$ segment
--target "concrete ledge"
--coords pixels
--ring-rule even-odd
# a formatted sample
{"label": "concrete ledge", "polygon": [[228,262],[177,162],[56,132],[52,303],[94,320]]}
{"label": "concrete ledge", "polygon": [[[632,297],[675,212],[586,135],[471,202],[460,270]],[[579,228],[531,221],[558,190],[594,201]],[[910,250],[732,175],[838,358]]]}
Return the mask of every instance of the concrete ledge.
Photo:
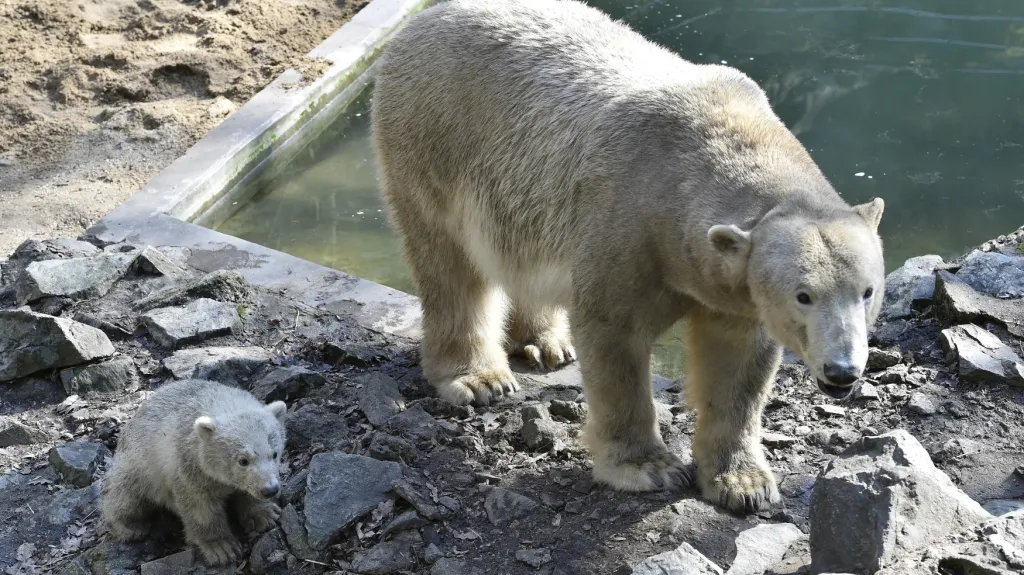
{"label": "concrete ledge", "polygon": [[[322,111],[339,109],[358,94],[358,89],[345,90],[354,85],[370,67],[383,44],[403,25],[407,18],[429,4],[432,0],[374,0],[308,55],[329,60],[332,64],[323,75],[306,85],[300,85],[301,74],[290,68],[193,146],[184,155],[162,171],[137,193],[110,212],[86,233],[104,241],[119,242],[134,234],[143,221],[159,214],[190,221],[198,218],[231,191],[257,167],[284,146]],[[224,218],[223,201],[218,212]]]}

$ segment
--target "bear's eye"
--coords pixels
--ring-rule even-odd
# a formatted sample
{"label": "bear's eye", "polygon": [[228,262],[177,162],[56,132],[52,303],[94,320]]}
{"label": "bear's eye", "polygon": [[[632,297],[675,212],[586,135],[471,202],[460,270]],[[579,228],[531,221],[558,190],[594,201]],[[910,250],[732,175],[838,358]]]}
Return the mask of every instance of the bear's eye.
{"label": "bear's eye", "polygon": [[278,452],[275,451],[273,454],[272,459],[276,460],[277,458],[278,460]]}
{"label": "bear's eye", "polygon": [[810,305],[812,302],[811,297],[806,293],[801,292],[797,296],[797,300],[800,304],[805,305]]}
{"label": "bear's eye", "polygon": [[241,467],[245,467],[249,466],[250,462],[249,458],[245,457],[241,457],[238,462]]}
{"label": "bear's eye", "polygon": [[863,298],[866,300],[870,299],[873,295],[874,292],[872,287],[868,287],[865,292]]}

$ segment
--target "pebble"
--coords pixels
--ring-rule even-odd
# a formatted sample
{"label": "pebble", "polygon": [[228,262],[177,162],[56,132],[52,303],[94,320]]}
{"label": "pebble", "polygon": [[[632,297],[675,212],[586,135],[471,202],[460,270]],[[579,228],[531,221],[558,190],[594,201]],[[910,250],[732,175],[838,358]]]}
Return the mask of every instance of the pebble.
{"label": "pebble", "polygon": [[530,498],[510,490],[498,487],[492,487],[485,496],[484,507],[489,521],[494,525],[499,527],[507,525],[513,521],[524,517],[532,513],[539,508],[539,504]]}
{"label": "pebble", "polygon": [[935,414],[937,411],[937,407],[932,398],[925,394],[920,392],[917,392],[911,395],[908,405],[909,410],[920,415],[929,416]]}
{"label": "pebble", "polygon": [[770,447],[780,448],[781,447],[787,447],[793,445],[799,441],[799,438],[791,437],[786,435],[774,433],[763,433],[761,439],[764,444]]}
{"label": "pebble", "polygon": [[540,568],[544,565],[552,561],[551,551],[547,548],[539,548],[535,549],[521,549],[516,551],[515,556],[518,561],[525,563],[536,569]]}
{"label": "pebble", "polygon": [[826,404],[820,404],[814,406],[815,411],[821,416],[832,417],[842,417],[846,415],[846,409],[838,406]]}

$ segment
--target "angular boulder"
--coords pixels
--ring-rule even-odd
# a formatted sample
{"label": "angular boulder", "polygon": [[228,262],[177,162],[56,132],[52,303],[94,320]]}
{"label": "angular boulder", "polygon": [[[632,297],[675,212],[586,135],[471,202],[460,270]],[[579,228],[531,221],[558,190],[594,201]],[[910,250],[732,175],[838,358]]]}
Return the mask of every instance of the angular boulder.
{"label": "angular boulder", "polygon": [[211,338],[238,333],[243,327],[235,305],[205,298],[200,298],[184,306],[153,309],[139,318],[145,324],[152,338],[164,348],[173,349],[197,343]]}
{"label": "angular boulder", "polygon": [[898,430],[879,436],[862,438],[829,464],[819,476],[812,490],[810,512],[810,544],[813,572],[839,572],[872,573],[894,562],[908,552],[929,544],[951,533],[968,528],[991,517],[981,506],[956,487],[947,475],[934,466],[926,450],[908,432]]}
{"label": "angular boulder", "polygon": [[110,356],[116,351],[107,336],[98,329],[70,320],[19,309],[0,312],[0,382],[8,381],[45,370],[71,366]]}
{"label": "angular boulder", "polygon": [[634,567],[631,575],[723,575],[722,569],[713,563],[691,546],[684,542],[674,550],[649,557]]}
{"label": "angular boulder", "polygon": [[269,363],[273,356],[270,352],[262,348],[250,346],[251,347],[212,347],[180,350],[162,361],[164,365],[176,379],[186,379],[190,378],[207,379],[238,387],[248,387],[248,382],[254,374]]}
{"label": "angular boulder", "polygon": [[886,276],[885,285],[885,291],[881,316],[886,319],[894,319],[911,317],[915,302],[932,300],[934,289],[933,271],[944,262],[939,255],[926,255],[909,259],[899,268]]}
{"label": "angular boulder", "polygon": [[980,293],[956,276],[946,271],[938,271],[936,275],[936,293],[935,298],[937,315],[948,324],[961,324],[992,321],[1002,324],[1013,334],[1019,337],[1024,336],[1024,299],[1001,299]]}
{"label": "angular boulder", "polygon": [[65,297],[77,299],[86,299],[99,297],[105,295],[119,279],[123,277],[135,260],[135,254],[102,254],[97,256],[66,259],[53,259],[33,262],[25,267],[16,285],[16,290],[19,302],[24,303],[32,302],[47,297]]}
{"label": "angular boulder", "polygon": [[124,356],[119,356],[104,362],[76,368],[69,368],[61,371],[60,376],[65,392],[69,395],[86,395],[97,392],[104,393],[110,393],[129,392],[137,390],[139,386],[139,375],[134,362],[131,358]]}
{"label": "angular boulder", "polygon": [[955,275],[959,279],[969,285],[976,291],[991,296],[1003,298],[1019,298],[1024,297],[1024,257],[1007,255],[995,252],[983,252],[979,250],[974,250],[966,257],[962,265]]}
{"label": "angular boulder", "polygon": [[1010,348],[1004,344],[993,334],[973,324],[966,324],[942,330],[940,340],[948,358],[955,362],[961,381],[977,384],[994,384],[1005,383],[1024,388],[1024,361]]}
{"label": "angular boulder", "polygon": [[310,462],[304,502],[308,542],[315,550],[322,550],[335,541],[341,532],[378,505],[389,498],[389,492],[402,475],[401,468],[398,463],[381,461],[358,455],[352,455],[341,452],[329,452],[315,454]]}
{"label": "angular boulder", "polygon": [[761,575],[782,559],[793,544],[806,536],[796,526],[790,523],[783,524],[761,524],[740,533],[736,540],[737,554],[726,575]]}

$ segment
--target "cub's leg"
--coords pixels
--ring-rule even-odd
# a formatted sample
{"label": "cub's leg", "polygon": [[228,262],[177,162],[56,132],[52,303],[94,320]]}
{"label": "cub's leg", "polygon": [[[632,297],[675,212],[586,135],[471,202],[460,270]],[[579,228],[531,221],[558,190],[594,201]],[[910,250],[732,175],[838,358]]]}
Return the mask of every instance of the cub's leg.
{"label": "cub's leg", "polygon": [[100,512],[109,532],[115,539],[123,541],[133,541],[143,539],[150,531],[149,519],[156,506],[144,497],[141,491],[143,483],[128,481],[123,471],[114,471],[101,480]]}
{"label": "cub's leg", "polygon": [[173,492],[175,511],[183,522],[185,531],[186,541],[198,548],[206,562],[211,565],[223,565],[236,561],[241,554],[242,548],[231,530],[228,516],[225,509],[224,501],[212,498],[195,489],[183,484]]}
{"label": "cub's leg", "polygon": [[423,319],[422,364],[425,376],[444,400],[457,405],[470,403],[487,404],[492,399],[518,390],[518,385],[510,369],[503,345],[507,297],[501,289],[481,276],[471,263],[462,247],[443,230],[418,222],[408,224],[402,221],[403,244],[420,297]]}
{"label": "cub's leg", "polygon": [[236,518],[246,533],[261,533],[272,526],[280,518],[281,512],[280,507],[271,501],[258,499],[245,492],[236,492],[230,498],[228,503],[230,511]]}
{"label": "cub's leg", "polygon": [[669,451],[660,435],[651,388],[650,359],[653,339],[672,322],[667,317],[650,321],[637,321],[632,317],[611,316],[599,307],[593,311],[574,309],[573,327],[589,412],[583,436],[593,458],[595,480],[621,490],[644,491],[686,486],[689,482],[686,468],[679,458]]}
{"label": "cub's leg", "polygon": [[687,317],[686,341],[688,348],[686,387],[687,402],[698,412],[693,447],[698,479],[704,498],[734,511],[751,512],[767,508],[780,501],[776,481],[765,459],[761,443],[761,418],[781,356],[781,351],[759,324],[716,315],[704,310],[697,310]]}
{"label": "cub's leg", "polygon": [[559,307],[534,305],[516,301],[511,314],[506,343],[508,354],[524,356],[532,367],[554,369],[576,360],[576,353],[571,341],[567,311]]}

